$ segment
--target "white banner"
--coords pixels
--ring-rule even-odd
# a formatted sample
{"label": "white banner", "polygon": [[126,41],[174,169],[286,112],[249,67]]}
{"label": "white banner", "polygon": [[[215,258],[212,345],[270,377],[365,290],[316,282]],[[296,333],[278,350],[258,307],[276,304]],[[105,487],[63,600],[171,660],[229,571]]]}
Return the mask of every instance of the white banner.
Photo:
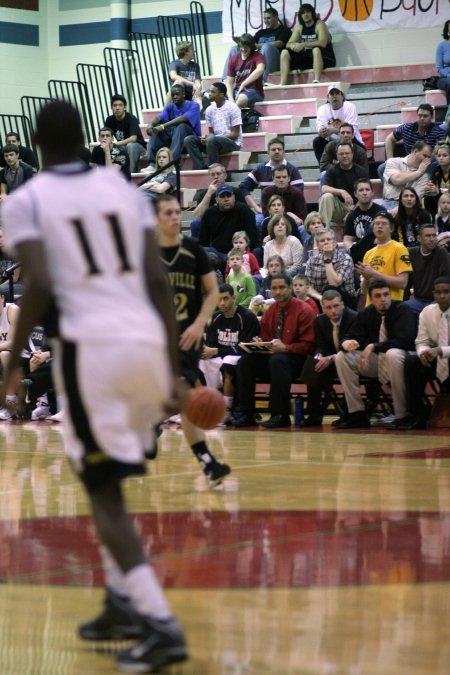
{"label": "white banner", "polygon": [[[331,33],[341,33],[380,30],[404,29],[420,29],[443,25],[450,16],[450,0],[311,0],[310,4],[315,7],[316,13],[325,21]],[[288,27],[293,28],[298,20],[299,0],[293,0],[228,0],[224,0],[223,9],[223,34],[227,37],[238,36],[245,32],[253,34],[264,26],[262,21],[263,7],[270,7],[277,9],[280,17]]]}

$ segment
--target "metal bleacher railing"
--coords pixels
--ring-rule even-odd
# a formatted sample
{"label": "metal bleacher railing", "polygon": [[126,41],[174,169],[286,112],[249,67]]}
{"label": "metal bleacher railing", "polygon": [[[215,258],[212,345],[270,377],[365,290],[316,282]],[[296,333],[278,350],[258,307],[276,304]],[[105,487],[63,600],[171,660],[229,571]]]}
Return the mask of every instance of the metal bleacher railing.
{"label": "metal bleacher railing", "polygon": [[21,100],[22,115],[0,114],[0,148],[6,133],[11,130],[19,131],[24,143],[36,150],[31,140],[37,113],[50,100],[63,98],[74,104],[79,110],[82,117],[87,144],[97,140],[98,129],[103,126],[105,118],[110,114],[110,98],[115,93],[121,93],[127,98],[129,111],[139,117],[141,109],[163,107],[170,84],[168,73],[168,65],[176,56],[176,44],[181,40],[193,41],[196,52],[196,58],[200,65],[202,76],[210,73],[210,56],[205,15],[202,4],[193,0],[190,4],[190,18],[157,16],[158,34],[135,32],[129,34],[129,49],[105,48],[103,53],[104,64],[78,63],[76,69],[77,81],[65,80],[49,80],[48,85],[48,97],[23,96]]}

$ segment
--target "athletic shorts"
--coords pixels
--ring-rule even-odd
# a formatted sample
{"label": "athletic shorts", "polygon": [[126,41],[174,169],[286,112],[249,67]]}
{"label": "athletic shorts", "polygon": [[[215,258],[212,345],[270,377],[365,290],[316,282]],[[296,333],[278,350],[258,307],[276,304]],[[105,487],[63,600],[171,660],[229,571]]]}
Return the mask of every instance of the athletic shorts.
{"label": "athletic shorts", "polygon": [[162,403],[170,397],[171,376],[166,350],[146,341],[117,341],[110,343],[100,341],[56,342],[54,356],[54,372],[58,393],[62,393],[64,414],[63,433],[65,450],[76,472],[89,489],[102,485],[113,477],[121,479],[129,475],[145,473],[144,453],[151,447],[153,440],[153,425],[163,418]]}
{"label": "athletic shorts", "polygon": [[[313,54],[312,49],[307,49],[300,52],[295,52],[288,50],[290,54],[291,60],[290,66],[291,70],[296,68],[302,70],[313,69]],[[321,52],[325,69],[337,66],[336,65],[336,61],[334,53],[329,49],[320,47]]]}
{"label": "athletic shorts", "polygon": [[180,351],[182,377],[186,380],[191,387],[195,387],[199,379],[202,381],[204,379],[199,367],[200,355],[199,350],[192,349],[188,351]]}

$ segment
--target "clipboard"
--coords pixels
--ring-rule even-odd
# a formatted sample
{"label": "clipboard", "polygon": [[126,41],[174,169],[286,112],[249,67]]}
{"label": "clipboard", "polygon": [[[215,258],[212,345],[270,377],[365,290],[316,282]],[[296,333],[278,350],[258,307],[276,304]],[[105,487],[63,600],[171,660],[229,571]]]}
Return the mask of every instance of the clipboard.
{"label": "clipboard", "polygon": [[239,343],[239,347],[243,349],[246,353],[270,353],[270,347],[272,346],[272,342],[271,341],[267,342],[249,342],[245,343],[243,342]]}

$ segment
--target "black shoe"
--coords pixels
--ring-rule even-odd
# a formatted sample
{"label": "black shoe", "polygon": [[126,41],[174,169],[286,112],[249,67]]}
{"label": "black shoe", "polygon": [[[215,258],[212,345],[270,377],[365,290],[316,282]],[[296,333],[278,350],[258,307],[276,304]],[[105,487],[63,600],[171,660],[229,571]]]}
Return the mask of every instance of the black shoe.
{"label": "black shoe", "polygon": [[154,426],[154,435],[153,444],[151,448],[145,451],[145,455],[146,459],[151,460],[156,459],[158,450],[158,439],[161,435],[164,432],[160,423]]}
{"label": "black shoe", "polygon": [[370,419],[365,411],[358,411],[353,413],[349,413],[347,417],[343,419],[341,419],[338,423],[334,425],[334,428],[339,429],[364,428],[370,428]]}
{"label": "black shoe", "polygon": [[415,418],[407,417],[396,421],[394,428],[401,431],[420,430],[427,429],[427,421],[422,418]]}
{"label": "black shoe", "polygon": [[283,428],[291,426],[291,420],[289,415],[277,414],[279,415],[272,415],[268,421],[262,423],[261,426],[271,429],[274,428]]}
{"label": "black shoe", "polygon": [[135,611],[128,599],[119,596],[107,588],[104,604],[104,611],[95,619],[80,625],[78,629],[79,638],[86,640],[95,641],[139,639],[144,636],[144,625],[142,621],[142,617]]}
{"label": "black shoe", "polygon": [[320,417],[315,417],[311,415],[310,416],[302,420],[301,419],[300,426],[303,427],[313,427],[322,426],[322,418]]}
{"label": "black shoe", "polygon": [[146,620],[145,634],[143,640],[133,647],[119,652],[116,662],[119,671],[127,673],[144,673],[155,672],[168,665],[186,660],[188,656],[186,642],[181,627],[174,619],[166,622],[153,620]]}
{"label": "black shoe", "polygon": [[211,487],[214,487],[222,483],[224,478],[231,473],[231,468],[226,464],[215,461],[213,461],[203,467],[203,471]]}
{"label": "black shoe", "polygon": [[256,421],[254,416],[249,414],[243,414],[240,418],[236,419],[233,423],[233,426],[236,427],[242,428],[243,427],[252,427],[257,426]]}
{"label": "black shoe", "polygon": [[331,426],[333,427],[337,427],[341,422],[347,419],[348,419],[348,414],[344,414],[337,419],[331,422]]}

